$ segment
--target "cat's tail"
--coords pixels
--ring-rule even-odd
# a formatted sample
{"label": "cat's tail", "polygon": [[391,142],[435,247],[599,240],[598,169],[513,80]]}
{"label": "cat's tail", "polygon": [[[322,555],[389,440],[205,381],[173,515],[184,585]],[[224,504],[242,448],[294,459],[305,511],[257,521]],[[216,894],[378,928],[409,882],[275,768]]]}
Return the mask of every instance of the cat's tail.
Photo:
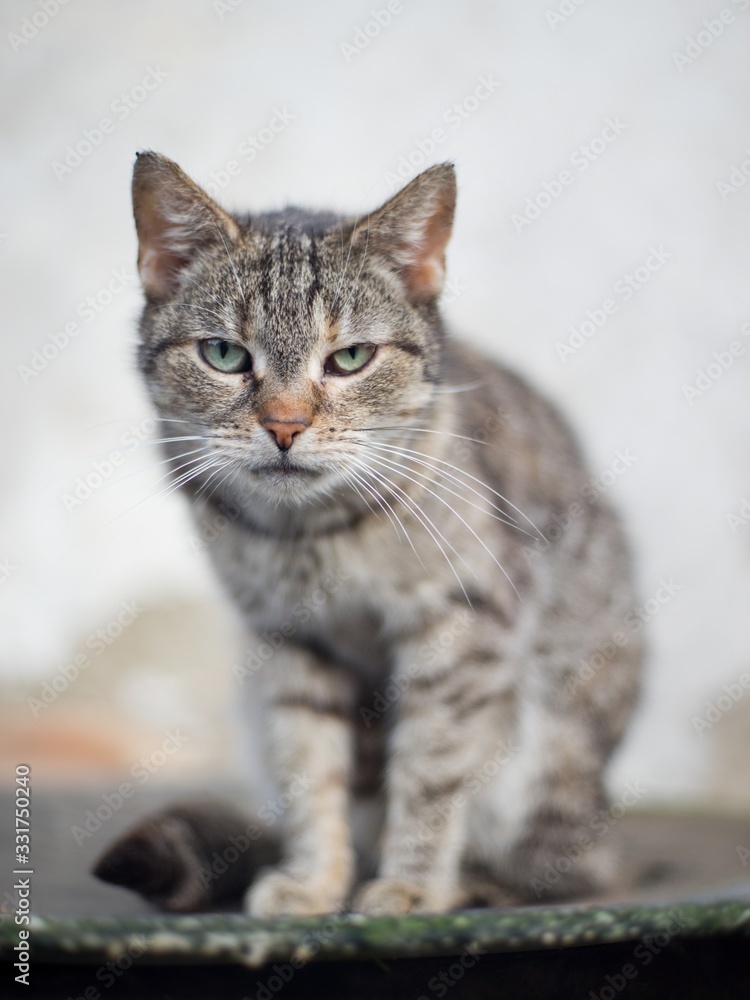
{"label": "cat's tail", "polygon": [[278,861],[280,843],[232,807],[223,803],[202,802],[178,804],[151,815],[110,846],[94,867],[93,874],[100,879],[138,892],[147,900],[165,910],[183,912],[215,908],[239,900],[253,879],[258,869]]}

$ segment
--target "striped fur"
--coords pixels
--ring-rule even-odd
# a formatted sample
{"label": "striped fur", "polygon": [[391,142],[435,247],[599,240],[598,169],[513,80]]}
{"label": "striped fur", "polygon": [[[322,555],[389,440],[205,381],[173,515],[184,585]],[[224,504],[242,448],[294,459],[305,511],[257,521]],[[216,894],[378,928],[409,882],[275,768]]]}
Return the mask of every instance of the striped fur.
{"label": "striped fur", "polygon": [[[447,337],[437,310],[456,193],[452,166],[433,166],[367,219],[292,210],[230,218],[165,157],[147,152],[135,164],[134,199],[147,303],[141,324],[140,369],[169,436],[202,436],[201,444],[171,442],[164,445],[199,520],[233,510],[210,550],[216,570],[248,626],[250,649],[265,636],[280,636],[273,653],[244,685],[261,725],[269,772],[280,795],[304,771],[311,786],[285,809],[281,861],[256,878],[247,896],[250,913],[264,915],[326,913],[351,906],[372,913],[440,911],[476,900],[533,899],[589,891],[607,883],[615,868],[609,836],[582,838],[605,803],[602,771],[628,724],[638,691],[641,649],[634,636],[583,682],[577,671],[620,629],[633,600],[627,548],[617,519],[606,503],[581,500],[587,473],[574,439],[557,413],[520,378]],[[243,345],[252,357],[252,372],[223,375],[201,360],[198,343],[211,336]],[[326,358],[356,343],[376,346],[372,360],[353,376],[326,373]],[[299,427],[284,450],[263,423],[271,419]],[[179,456],[192,447],[204,448],[186,469]]]}

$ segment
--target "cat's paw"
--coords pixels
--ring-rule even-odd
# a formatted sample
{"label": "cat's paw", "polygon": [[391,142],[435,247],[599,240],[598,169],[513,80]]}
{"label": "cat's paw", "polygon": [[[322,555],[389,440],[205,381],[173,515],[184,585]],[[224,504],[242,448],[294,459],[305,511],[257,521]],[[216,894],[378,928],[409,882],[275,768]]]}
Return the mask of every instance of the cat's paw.
{"label": "cat's paw", "polygon": [[353,906],[355,911],[375,916],[411,913],[433,913],[442,912],[448,908],[448,904],[440,900],[425,887],[397,878],[390,877],[377,879],[365,884],[358,894]]}
{"label": "cat's paw", "polygon": [[318,880],[301,881],[280,870],[271,869],[262,874],[251,887],[245,898],[245,911],[256,917],[300,916],[322,915],[340,911],[343,907],[343,896],[332,891]]}

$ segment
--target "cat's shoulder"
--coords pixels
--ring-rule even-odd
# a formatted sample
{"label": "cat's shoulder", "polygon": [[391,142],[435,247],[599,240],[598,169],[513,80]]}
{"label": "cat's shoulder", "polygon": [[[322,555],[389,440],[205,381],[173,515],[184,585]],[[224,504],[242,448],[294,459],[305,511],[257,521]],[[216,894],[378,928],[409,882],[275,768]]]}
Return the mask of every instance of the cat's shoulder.
{"label": "cat's shoulder", "polygon": [[476,418],[483,411],[493,412],[499,421],[512,418],[516,422],[527,420],[551,422],[561,427],[565,427],[565,422],[552,402],[524,376],[472,343],[456,338],[450,338],[446,345],[441,392],[454,394],[460,409]]}
{"label": "cat's shoulder", "polygon": [[[458,428],[467,441],[465,445],[455,444],[458,451],[477,451],[469,446],[472,442],[496,445],[505,453],[504,462],[534,469],[534,477],[546,472],[545,483],[582,475],[583,461],[576,434],[553,402],[528,379],[475,346],[462,340],[451,338],[446,344],[442,391],[449,394],[454,401]],[[486,455],[481,448],[475,455],[481,466],[492,467],[494,450]]]}

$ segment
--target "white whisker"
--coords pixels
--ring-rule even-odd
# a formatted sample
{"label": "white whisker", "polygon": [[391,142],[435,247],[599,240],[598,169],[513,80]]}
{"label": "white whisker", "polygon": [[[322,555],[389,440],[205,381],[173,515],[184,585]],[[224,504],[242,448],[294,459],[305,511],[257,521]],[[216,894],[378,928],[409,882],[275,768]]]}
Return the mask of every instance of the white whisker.
{"label": "white whisker", "polygon": [[[103,492],[121,484],[133,477],[152,470],[173,461],[178,461],[191,455],[202,453],[205,455],[207,451],[206,445],[202,447],[173,456],[168,457],[156,462],[148,464],[123,475],[116,479],[97,488],[97,492]],[[171,470],[166,475],[157,480],[157,483],[161,481],[176,470]]]}
{"label": "white whisker", "polygon": [[339,473],[342,479],[351,490],[361,499],[373,516],[380,520],[382,516],[372,506],[370,502],[361,489],[354,477],[353,469],[346,471],[340,468]]}
{"label": "white whisker", "polygon": [[182,469],[205,460],[211,452],[207,445],[192,451],[184,453],[180,455],[165,459],[152,465],[146,467],[146,469],[155,468],[170,461],[178,461],[191,455],[197,456],[190,459],[182,464],[170,469],[152,485],[156,486],[163,481],[173,476]]}
{"label": "white whisker", "polygon": [[213,437],[210,435],[186,435],[184,436],[179,436],[151,439],[139,443],[138,447],[142,447],[148,445],[154,445],[184,441],[191,441],[195,440],[200,441],[210,441]]}
{"label": "white whisker", "polygon": [[[185,472],[168,483],[163,491],[164,495],[174,491],[204,472],[212,468],[222,461],[221,456],[215,454],[207,458],[204,455],[192,460],[177,468],[183,468],[192,464],[194,468],[190,468]],[[173,470],[161,478],[167,478],[173,475],[174,472],[179,470]],[[197,465],[194,463],[204,463]]]}
{"label": "white whisker", "polygon": [[201,313],[208,317],[216,323],[217,327],[221,330],[226,327],[227,318],[212,310],[204,306],[196,305],[192,305],[190,308],[191,313]]}
{"label": "white whisker", "polygon": [[116,452],[124,457],[152,444],[157,444],[169,441],[176,442],[180,441],[207,440],[204,436],[184,436],[178,437],[142,441],[123,449],[110,446],[94,453],[74,465],[65,472],[53,478],[46,484],[45,489],[49,489],[55,484],[71,476],[77,471],[85,468],[96,462],[101,456],[108,456]]}
{"label": "white whisker", "polygon": [[401,532],[419,557],[406,530],[395,511],[390,506],[387,502],[373,486],[366,481],[366,479],[353,469],[349,468],[349,475],[355,479],[360,485],[370,493],[389,519],[396,533],[399,538]]}
{"label": "white whisker", "polygon": [[452,562],[442,545],[440,539],[445,543],[464,565],[470,569],[461,555],[439,530],[429,517],[421,511],[416,502],[410,497],[408,493],[383,474],[360,462],[360,467],[368,474],[374,477],[386,487],[395,496],[400,494],[406,509],[425,527],[448,564],[460,587],[469,606],[472,605],[463,583]]}
{"label": "white whisker", "polygon": [[[544,541],[544,536],[542,533],[528,516],[509,500],[486,483],[462,469],[444,460],[423,452],[401,446],[400,451],[403,452],[402,457],[406,457],[406,454],[428,459],[432,462],[436,462],[466,477],[475,482],[507,504],[529,523],[540,538]],[[393,447],[380,443],[380,447],[387,448]]]}
{"label": "white whisker", "polygon": [[453,386],[439,386],[433,389],[433,392],[439,394],[451,394],[472,391],[484,385],[484,381],[474,381],[476,382]]}
{"label": "white whisker", "polygon": [[[222,468],[230,470],[220,478],[204,496],[200,497],[200,500],[204,505],[209,503],[211,499],[228,480],[231,487],[241,472],[241,466],[237,465],[234,461],[228,460]],[[202,490],[199,490],[195,498],[197,502]]]}
{"label": "white whisker", "polygon": [[244,304],[247,306],[247,302],[240,278],[234,261],[231,254],[223,232],[218,223],[214,223],[218,232],[230,263],[231,268],[241,295]]}
{"label": "white whisker", "polygon": [[[365,478],[353,472],[357,476],[362,485],[370,491],[378,501],[385,505],[386,514],[392,515],[391,521],[398,538],[400,529],[422,568],[426,570],[424,563],[406,527],[400,519],[396,510],[379,492],[372,484],[368,484]],[[367,466],[359,462],[358,466],[368,472]]]}
{"label": "white whisker", "polygon": [[[402,476],[423,489],[444,505],[470,532],[474,536],[506,578],[520,600],[520,595],[513,582],[505,569],[494,554],[470,524],[457,512],[453,506],[436,492],[425,486],[416,479],[402,472]],[[371,460],[398,474],[398,466],[403,467],[402,463],[395,464],[388,459],[381,459],[371,455]]]}
{"label": "white whisker", "polygon": [[449,479],[483,499],[493,509],[489,510],[472,501],[465,496],[451,489],[443,483],[430,477],[409,465],[394,462],[398,467],[415,474],[496,520],[509,526],[531,538],[532,534],[519,526],[516,520],[502,511],[490,500],[468,484],[461,482],[458,478],[442,470],[423,460],[417,459],[401,453],[399,449],[370,442],[361,442],[361,447],[378,451],[385,451],[389,454],[396,453],[408,461],[414,462],[429,469],[437,475]]}
{"label": "white whisker", "polygon": [[178,418],[170,416],[171,417],[165,417],[156,415],[152,418],[156,421],[168,423],[185,423],[194,426],[201,423],[197,418],[189,419]]}
{"label": "white whisker", "polygon": [[[224,461],[214,469],[205,480],[203,484],[197,491],[196,496],[201,496],[208,488],[214,478],[229,467],[231,473],[234,464],[230,461]],[[217,485],[219,485],[222,480],[220,480],[218,484],[214,484],[214,486],[208,494],[206,494],[206,500],[209,500]]]}
{"label": "white whisker", "polygon": [[382,425],[384,426],[352,428],[352,430],[366,432],[381,431],[402,431],[422,433],[429,433],[461,440],[476,444],[487,445],[490,441],[483,441],[469,436],[447,431],[414,426],[398,425]]}
{"label": "white whisker", "polygon": [[[348,268],[353,246],[355,225],[351,234],[348,247],[347,255],[340,273],[330,310],[332,314],[340,295],[340,291]],[[343,229],[340,230],[343,240]]]}
{"label": "white whisker", "polygon": [[[215,455],[202,466],[184,473],[176,482],[168,485],[155,493],[151,493],[128,508],[98,527],[60,554],[56,560],[55,564],[72,553],[91,537],[102,531],[128,515],[149,501],[162,499],[178,489],[192,478],[209,468],[212,462],[220,460],[220,456]],[[203,461],[204,456],[197,456],[177,468],[181,468],[194,463]],[[171,472],[161,478],[157,483],[172,474]]]}

